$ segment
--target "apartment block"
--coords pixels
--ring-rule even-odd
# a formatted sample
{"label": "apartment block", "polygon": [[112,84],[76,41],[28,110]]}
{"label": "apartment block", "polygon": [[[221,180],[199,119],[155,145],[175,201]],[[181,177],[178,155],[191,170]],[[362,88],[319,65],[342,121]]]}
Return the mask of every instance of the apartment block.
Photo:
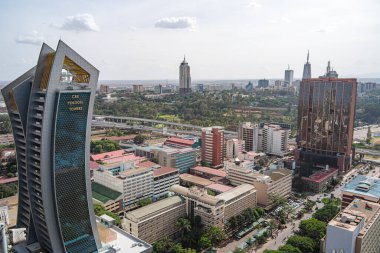
{"label": "apartment block", "polygon": [[246,166],[239,164],[240,163],[225,162],[225,168],[227,172],[228,176],[227,177],[230,181],[232,185],[236,185],[249,184],[254,186],[257,192],[257,204],[261,206],[266,208],[270,208],[271,203],[269,197],[271,194],[276,195],[287,198],[290,195],[292,186],[292,173],[290,170],[284,169],[269,170],[263,174],[254,171]]}
{"label": "apartment block", "polygon": [[168,167],[162,167],[153,171],[154,181],[154,190],[153,197],[154,195],[154,200],[160,199],[167,196],[172,185],[179,184],[179,173],[178,169],[176,169]]}
{"label": "apartment block", "polygon": [[192,148],[165,148],[157,152],[159,164],[166,167],[170,167],[178,169],[180,173],[184,173],[188,172],[190,168],[194,167],[196,163],[196,157],[195,150]]}
{"label": "apartment block", "polygon": [[123,229],[130,234],[143,240],[149,243],[153,243],[167,236],[171,236],[180,230],[175,226],[177,220],[182,217],[186,217],[186,201],[179,196],[174,196],[158,201],[154,203],[126,213],[124,218]]}
{"label": "apartment block", "polygon": [[330,221],[327,227],[327,233],[325,239],[325,253],[331,253],[341,252],[348,253],[378,253],[380,248],[380,204],[375,203],[365,200],[356,199],[337,215],[334,219]]}
{"label": "apartment block", "polygon": [[225,157],[228,159],[233,159],[237,157],[241,152],[245,150],[245,141],[240,139],[228,139],[230,140],[226,140],[226,153]]}
{"label": "apartment block", "polygon": [[203,128],[202,131],[202,148],[201,157],[203,161],[209,164],[214,167],[218,167],[223,165],[224,155],[224,131],[222,127],[218,126]]}

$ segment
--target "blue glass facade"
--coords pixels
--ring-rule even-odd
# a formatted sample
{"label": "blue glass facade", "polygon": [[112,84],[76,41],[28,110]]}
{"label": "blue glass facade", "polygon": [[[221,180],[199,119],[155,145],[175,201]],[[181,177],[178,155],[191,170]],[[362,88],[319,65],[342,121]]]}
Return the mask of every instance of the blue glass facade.
{"label": "blue glass facade", "polygon": [[93,233],[91,225],[86,188],[86,178],[85,174],[86,156],[85,148],[86,144],[87,116],[91,93],[89,92],[74,92],[67,91],[60,92],[56,102],[56,116],[54,138],[54,177],[56,201],[57,215],[63,241],[66,252],[71,253],[83,252],[88,253],[97,251],[96,242]]}

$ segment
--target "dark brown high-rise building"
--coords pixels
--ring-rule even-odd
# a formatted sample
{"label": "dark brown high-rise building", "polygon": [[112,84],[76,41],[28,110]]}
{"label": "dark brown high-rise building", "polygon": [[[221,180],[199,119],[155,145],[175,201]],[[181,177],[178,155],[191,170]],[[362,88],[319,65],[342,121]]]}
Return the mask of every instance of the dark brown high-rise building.
{"label": "dark brown high-rise building", "polygon": [[351,163],[352,145],[356,103],[357,83],[357,79],[346,79],[338,78],[323,77],[319,78],[303,79],[300,86],[298,112],[298,136],[297,140],[298,148],[295,152],[295,158],[302,171],[302,167],[322,167],[326,166],[338,168],[340,172],[344,172],[350,169]]}

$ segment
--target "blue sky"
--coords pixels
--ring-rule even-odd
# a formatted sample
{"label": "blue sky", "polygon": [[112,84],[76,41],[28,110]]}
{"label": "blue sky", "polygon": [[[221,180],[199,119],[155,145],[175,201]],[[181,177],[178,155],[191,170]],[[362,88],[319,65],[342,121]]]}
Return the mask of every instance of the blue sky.
{"label": "blue sky", "polygon": [[212,0],[87,0],[80,1],[68,0],[57,1],[36,0],[0,0],[0,30],[2,35],[0,41],[0,80],[12,80],[21,74],[36,63],[42,40],[54,48],[59,38],[63,40],[101,71],[100,79],[176,79],[178,75],[178,66],[185,54],[190,65],[193,79],[236,79],[259,78],[281,78],[288,64],[295,70],[295,77],[300,77],[308,48],[310,51],[313,77],[323,74],[327,61],[331,60],[334,67],[341,76],[350,77],[380,77],[380,1],[374,0]]}

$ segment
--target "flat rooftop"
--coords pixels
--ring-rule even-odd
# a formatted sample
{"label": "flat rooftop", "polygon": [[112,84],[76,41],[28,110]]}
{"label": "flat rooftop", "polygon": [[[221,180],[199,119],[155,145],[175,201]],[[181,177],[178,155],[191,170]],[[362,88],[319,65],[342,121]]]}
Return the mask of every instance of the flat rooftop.
{"label": "flat rooftop", "polygon": [[111,200],[115,200],[121,196],[121,193],[113,190],[103,185],[96,182],[92,182],[91,184],[92,188],[92,197],[97,200],[103,203],[105,203]]}
{"label": "flat rooftop", "polygon": [[186,182],[193,183],[193,184],[205,187],[211,184],[213,184],[213,182],[207,179],[193,175],[185,173],[183,174],[181,174],[180,177],[181,180]]}
{"label": "flat rooftop", "polygon": [[121,156],[126,153],[125,152],[124,150],[118,150],[114,151],[108,152],[97,154],[95,154],[90,156],[92,161],[96,161],[107,158],[117,157]]}
{"label": "flat rooftop", "polygon": [[247,192],[255,189],[256,188],[252,185],[248,184],[242,184],[221,194],[216,196],[216,198],[220,200],[224,200],[226,202]]}
{"label": "flat rooftop", "polygon": [[378,216],[380,209],[380,204],[375,203],[368,201],[359,199],[355,199],[353,202],[337,215],[334,219],[329,222],[328,226],[335,226],[345,230],[351,231],[355,231],[357,227],[362,221],[364,218],[364,227],[362,228],[360,233],[364,234],[372,224],[375,217]]}
{"label": "flat rooftop", "polygon": [[227,175],[228,174],[224,171],[218,169],[214,169],[207,167],[200,166],[196,166],[196,167],[190,169],[191,171],[203,173],[208,174],[219,177],[226,177]]}
{"label": "flat rooftop", "polygon": [[206,188],[214,191],[219,192],[221,193],[226,192],[234,188],[234,187],[229,186],[221,184],[215,183],[212,184],[207,186]]}
{"label": "flat rooftop", "polygon": [[155,169],[153,172],[154,177],[157,177],[162,176],[167,174],[176,173],[178,174],[179,172],[179,170],[174,168],[168,167],[160,167],[162,168]]}
{"label": "flat rooftop", "polygon": [[380,179],[375,177],[370,177],[363,175],[358,175],[343,187],[342,192],[350,192],[357,195],[361,195],[375,198],[380,199]]}
{"label": "flat rooftop", "polygon": [[137,209],[126,213],[125,216],[126,218],[136,222],[140,221],[140,219],[143,219],[148,216],[152,215],[161,211],[171,206],[179,205],[185,201],[180,197],[178,196],[173,196],[168,198],[167,198],[153,203],[143,207]]}
{"label": "flat rooftop", "polygon": [[332,168],[328,170],[324,170],[318,171],[308,177],[303,177],[301,178],[307,181],[318,183],[323,181],[338,171],[338,169],[334,168]]}
{"label": "flat rooftop", "polygon": [[109,228],[99,222],[97,218],[97,226],[99,234],[100,239],[103,247],[99,249],[99,253],[127,252],[131,253],[151,252],[153,249],[151,245],[129,234],[123,230],[115,226]]}
{"label": "flat rooftop", "polygon": [[275,169],[277,170],[270,171],[267,175],[274,181],[276,181],[282,178],[291,174],[292,174],[292,171],[287,169]]}

